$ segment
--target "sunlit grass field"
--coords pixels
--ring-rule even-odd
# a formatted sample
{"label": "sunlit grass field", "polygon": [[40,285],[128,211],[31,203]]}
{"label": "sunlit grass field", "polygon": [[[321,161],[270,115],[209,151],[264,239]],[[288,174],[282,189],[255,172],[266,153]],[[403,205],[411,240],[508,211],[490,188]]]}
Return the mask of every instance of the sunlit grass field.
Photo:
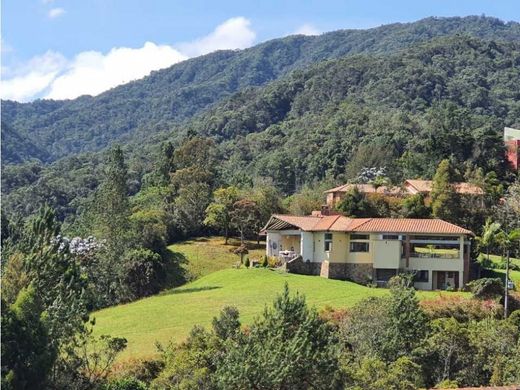
{"label": "sunlit grass field", "polygon": [[[283,273],[268,269],[226,269],[211,273],[186,285],[158,295],[131,303],[102,310],[93,314],[96,319],[95,333],[128,338],[128,347],[120,359],[151,357],[155,352],[154,342],[166,343],[170,340],[177,342],[185,339],[193,325],[209,326],[213,317],[226,305],[236,306],[240,310],[242,324],[248,324],[262,312],[266,304],[270,304],[287,282],[292,292],[299,292],[306,296],[308,304],[317,308],[322,308],[328,305],[335,308],[348,307],[369,296],[381,296],[388,294],[388,290],[367,287],[350,282],[326,279],[318,276],[309,276]],[[432,292],[421,292],[418,297],[430,299],[441,295],[462,293]]]}
{"label": "sunlit grass field", "polygon": [[[180,242],[169,246],[169,250],[183,255],[186,261],[182,266],[185,268],[189,276],[194,279],[222,269],[229,269],[235,264],[240,261],[240,257],[231,252],[240,245],[240,241],[234,238],[230,238],[227,245],[224,245],[224,237],[216,236],[212,237],[202,237]],[[261,242],[258,246],[255,241],[247,241],[247,245],[249,249],[249,255],[245,255],[251,259],[262,257],[265,253],[265,243]]]}

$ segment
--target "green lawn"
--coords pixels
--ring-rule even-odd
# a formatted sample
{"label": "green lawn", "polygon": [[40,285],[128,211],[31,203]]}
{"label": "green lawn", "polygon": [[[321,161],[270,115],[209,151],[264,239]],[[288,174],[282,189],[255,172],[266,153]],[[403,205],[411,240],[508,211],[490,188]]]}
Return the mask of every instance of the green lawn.
{"label": "green lawn", "polygon": [[[367,296],[379,296],[389,293],[384,289],[373,289],[350,282],[326,279],[320,277],[289,274],[262,268],[260,269],[226,269],[212,273],[186,285],[158,295],[131,303],[102,310],[92,314],[96,319],[95,333],[128,338],[128,347],[121,358],[126,359],[132,357],[145,357],[153,355],[155,351],[154,342],[158,341],[165,343],[170,339],[177,342],[183,340],[195,324],[206,326],[210,325],[212,319],[225,305],[234,305],[240,310],[242,323],[250,323],[254,317],[261,313],[266,303],[271,303],[276,294],[281,291],[285,282],[289,284],[290,289],[305,294],[310,305],[321,308],[327,305],[334,307],[348,307]],[[451,294],[444,292],[419,292],[419,297],[431,299],[442,294]]]}
{"label": "green lawn", "polygon": [[[183,266],[192,278],[198,278],[223,269],[229,269],[241,259],[231,251],[241,245],[238,239],[229,239],[228,245],[224,245],[224,237],[214,236],[216,237],[203,237],[180,242],[172,245],[168,247],[171,251],[179,253],[185,257],[187,261]],[[254,241],[247,241],[250,253],[246,256],[250,258],[259,258],[265,254],[265,243],[261,242],[259,246]]]}
{"label": "green lawn", "polygon": [[[520,271],[510,270],[510,279],[514,282],[517,287],[517,291],[520,287]],[[505,270],[503,269],[493,268],[495,269],[489,269],[485,271],[489,273],[489,276],[493,276],[505,278]],[[495,264],[500,264],[502,260],[501,256],[494,255],[490,255],[490,260]],[[520,267],[520,259],[514,258],[510,258],[510,262]],[[482,253],[480,256],[481,259],[488,256]]]}

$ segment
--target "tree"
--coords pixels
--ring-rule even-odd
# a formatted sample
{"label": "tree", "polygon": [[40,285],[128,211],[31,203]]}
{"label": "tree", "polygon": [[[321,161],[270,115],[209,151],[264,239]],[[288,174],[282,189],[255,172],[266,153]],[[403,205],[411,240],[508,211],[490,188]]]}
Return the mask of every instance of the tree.
{"label": "tree", "polygon": [[401,212],[404,217],[409,218],[428,218],[432,212],[430,210],[425,204],[424,194],[419,193],[419,194],[412,195],[404,199],[402,203]]}
{"label": "tree", "polygon": [[339,203],[336,207],[339,211],[344,212],[347,216],[358,217],[368,217],[372,216],[372,211],[370,203],[367,199],[366,196],[359,191],[355,185],[344,197]]}
{"label": "tree", "polygon": [[255,224],[258,219],[258,210],[256,202],[252,201],[248,199],[242,199],[233,203],[233,210],[231,214],[231,220],[234,226],[240,234],[241,245],[244,245],[245,236],[251,233],[254,228]]}
{"label": "tree", "polygon": [[204,221],[206,225],[220,229],[224,232],[225,242],[227,246],[232,220],[232,213],[235,202],[239,200],[239,190],[233,186],[217,189],[213,194],[213,202],[209,204],[206,210],[206,217]]}
{"label": "tree", "polygon": [[2,354],[1,358],[2,366],[2,387],[9,389],[40,389],[46,384],[52,367],[57,356],[57,348],[51,341],[45,321],[44,309],[34,287],[30,286],[21,290],[15,303],[8,307],[2,298]]}
{"label": "tree", "polygon": [[181,187],[174,202],[174,222],[180,233],[186,236],[197,234],[200,234],[203,224],[205,212],[210,202],[211,194],[209,185],[203,182],[192,182]]}
{"label": "tree", "polygon": [[251,325],[249,332],[242,334],[237,342],[227,344],[227,351],[216,372],[220,387],[230,389],[256,388],[261,389],[299,389],[322,388],[339,388],[342,380],[340,376],[338,343],[328,324],[320,318],[315,310],[308,308],[303,297],[298,295],[291,297],[286,284],[284,291],[276,298],[272,307],[265,309],[264,314]]}
{"label": "tree", "polygon": [[415,348],[417,348],[428,332],[426,316],[420,307],[414,288],[410,286],[411,282],[410,276],[399,276],[391,279],[390,284],[390,299],[388,303],[388,309],[389,321],[387,331],[386,342],[380,346],[382,347],[387,360],[392,361],[401,356],[409,356]]}
{"label": "tree", "polygon": [[508,314],[509,306],[509,273],[510,255],[510,251],[514,244],[520,242],[520,228],[509,231],[506,231],[503,229],[497,233],[497,240],[506,255],[506,261],[505,284],[504,311],[504,318],[507,318]]}
{"label": "tree", "polygon": [[497,238],[497,234],[500,229],[500,224],[496,222],[493,222],[491,218],[487,218],[481,236],[477,237],[477,241],[480,247],[485,247],[486,251],[488,264],[490,264],[490,259],[489,248],[495,243]]}
{"label": "tree", "polygon": [[451,221],[456,221],[458,208],[457,207],[457,197],[452,185],[451,174],[451,169],[449,160],[445,159],[440,162],[434,177],[433,180],[431,195],[431,206],[434,217]]}
{"label": "tree", "polygon": [[129,221],[130,211],[127,183],[128,172],[123,152],[120,146],[115,146],[110,150],[104,175],[96,200],[97,221],[96,222],[99,229],[100,236],[107,240],[107,244],[111,251],[115,251],[114,256],[120,257],[128,243],[124,241],[127,236],[131,225]]}

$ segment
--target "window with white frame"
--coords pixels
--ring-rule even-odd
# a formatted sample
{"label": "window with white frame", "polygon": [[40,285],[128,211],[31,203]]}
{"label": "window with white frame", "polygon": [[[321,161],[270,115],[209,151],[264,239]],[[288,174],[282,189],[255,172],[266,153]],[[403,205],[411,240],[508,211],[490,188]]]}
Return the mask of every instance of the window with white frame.
{"label": "window with white frame", "polygon": [[332,250],[333,236],[333,234],[331,233],[325,233],[324,236],[324,250],[328,252]]}

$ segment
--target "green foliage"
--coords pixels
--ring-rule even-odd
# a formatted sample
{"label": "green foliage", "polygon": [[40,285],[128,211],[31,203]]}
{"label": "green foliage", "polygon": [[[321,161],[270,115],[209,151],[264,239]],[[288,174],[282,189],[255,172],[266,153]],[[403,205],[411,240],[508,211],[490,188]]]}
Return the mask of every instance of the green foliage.
{"label": "green foliage", "polygon": [[431,210],[425,204],[424,194],[419,193],[408,197],[403,200],[402,205],[401,212],[403,217],[410,218],[428,218],[431,214]]}
{"label": "green foliage", "polygon": [[377,390],[381,389],[404,390],[410,390],[423,387],[421,367],[410,359],[406,357],[401,357],[394,362],[387,364],[380,360],[373,358],[364,358],[359,365],[354,365],[351,367],[346,367],[350,377],[347,384],[346,389],[358,389]]}
{"label": "green foliage", "polygon": [[213,202],[209,204],[206,210],[206,217],[204,221],[206,225],[220,229],[224,232],[225,244],[227,244],[231,225],[231,215],[235,202],[239,200],[239,193],[238,188],[231,186],[230,187],[217,189],[213,194]]}
{"label": "green foliage", "polygon": [[370,203],[367,199],[367,197],[358,190],[357,187],[353,187],[350,191],[346,193],[344,197],[336,206],[338,210],[344,213],[348,216],[357,217],[369,217],[373,216],[373,211]]}
{"label": "green foliage", "polygon": [[107,384],[102,387],[102,390],[147,390],[146,385],[142,382],[134,378],[124,378],[122,379],[112,380]]}
{"label": "green foliage", "polygon": [[270,389],[297,388],[336,388],[339,383],[338,370],[338,351],[336,342],[326,323],[320,319],[316,311],[307,308],[304,298],[300,296],[290,297],[287,285],[283,293],[277,297],[272,308],[267,308],[261,318],[251,325],[250,331],[242,336],[238,343],[230,343],[221,365],[217,368],[217,376],[220,386],[224,388],[248,388],[252,387]]}
{"label": "green foliage", "polygon": [[504,294],[504,286],[500,278],[482,278],[471,281],[467,284],[470,290],[476,298],[485,299],[496,299],[502,297]]}
{"label": "green foliage", "polygon": [[433,179],[431,195],[431,201],[432,213],[434,217],[450,221],[456,221],[456,213],[458,209],[457,204],[458,198],[452,186],[452,174],[449,160],[445,159],[440,162],[434,177]]}
{"label": "green foliage", "polygon": [[166,269],[164,262],[160,255],[148,249],[139,248],[127,251],[124,259],[125,275],[125,282],[131,295],[136,298],[148,296],[158,292],[164,284]]}
{"label": "green foliage", "polygon": [[47,381],[51,369],[57,356],[57,350],[49,335],[46,320],[47,316],[40,300],[34,287],[30,286],[21,290],[14,304],[8,307],[2,298],[2,354],[1,358],[2,364],[2,387],[9,389],[37,389],[42,387]]}

